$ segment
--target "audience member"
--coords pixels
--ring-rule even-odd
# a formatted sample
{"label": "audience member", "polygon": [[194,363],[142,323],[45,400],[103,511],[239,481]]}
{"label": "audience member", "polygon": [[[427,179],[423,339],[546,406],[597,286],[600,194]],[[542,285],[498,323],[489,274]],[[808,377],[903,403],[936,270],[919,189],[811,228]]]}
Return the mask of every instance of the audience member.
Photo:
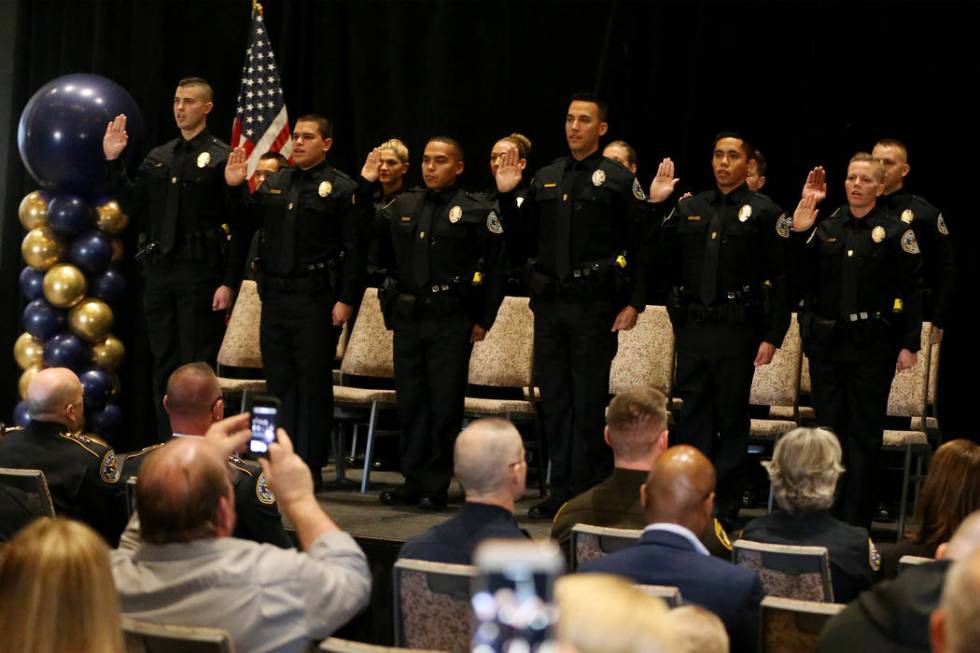
{"label": "audience member", "polygon": [[339,529],[320,507],[314,494],[312,473],[294,450],[289,436],[279,428],[278,442],[271,445],[268,460],[262,459],[263,471],[282,508],[295,527],[303,552],[232,538],[235,521],[234,493],[227,477],[225,458],[249,440],[248,413],[217,422],[203,438],[176,438],[149,454],[141,468],[137,486],[138,519],[134,516],[112,556],[113,571],[124,615],[156,623],[219,627],[229,632],[238,651],[306,651],[312,640],[324,639],[368,604],[371,578],[364,554],[351,537]]}
{"label": "audience member", "polygon": [[761,582],[754,572],[712,557],[694,534],[702,532],[712,519],[716,473],[710,461],[695,448],[683,445],[669,448],[654,463],[641,495],[649,524],[638,544],[584,564],[580,570],[619,574],[630,578],[637,583],[676,586],[687,601],[705,607],[719,616],[725,625],[735,651],[753,651],[758,637],[758,610],[763,594]]}
{"label": "audience member", "polygon": [[933,653],[975,653],[980,650],[980,552],[974,552],[968,557],[953,564],[947,575],[939,607],[932,613],[930,621],[930,640]]}
{"label": "audience member", "polygon": [[109,567],[109,550],[104,540],[85,524],[61,518],[41,518],[24,528],[0,551],[0,653],[61,653],[66,651],[120,653],[124,652],[118,601]]}
{"label": "audience member", "polygon": [[118,540],[126,519],[124,486],[121,482],[122,465],[112,448],[103,443],[79,434],[84,426],[83,388],[76,374],[67,368],[47,368],[37,373],[28,387],[26,400],[31,420],[26,428],[10,430],[0,442],[0,467],[39,469],[44,473],[56,512],[60,515],[77,518],[93,527],[112,545]]}
{"label": "audience member", "polygon": [[713,613],[697,605],[684,605],[669,611],[669,623],[677,644],[674,653],[729,653],[729,637],[721,620]]}
{"label": "audience member", "polygon": [[871,585],[873,572],[880,567],[880,557],[865,529],[847,524],[833,517],[830,513],[838,478],[844,469],[841,464],[842,451],[836,436],[828,430],[813,428],[797,428],[783,435],[776,444],[772,460],[763,463],[769,474],[776,503],[779,509],[772,514],[757,518],[748,523],[742,533],[743,539],[775,544],[823,546],[829,550],[834,601],[846,604]]}
{"label": "audience member", "polygon": [[473,551],[480,542],[486,539],[501,539],[528,538],[527,534],[519,528],[514,516],[516,501],[524,494],[526,475],[525,452],[519,432],[510,422],[494,417],[475,421],[462,431],[456,440],[454,451],[454,472],[465,493],[465,503],[459,512],[448,520],[408,540],[401,548],[399,557],[460,564],[471,564]]}

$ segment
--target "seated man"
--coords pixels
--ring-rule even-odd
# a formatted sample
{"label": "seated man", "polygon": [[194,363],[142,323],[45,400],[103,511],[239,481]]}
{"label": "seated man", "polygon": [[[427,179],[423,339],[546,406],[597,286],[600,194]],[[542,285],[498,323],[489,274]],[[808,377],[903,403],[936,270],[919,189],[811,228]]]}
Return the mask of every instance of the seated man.
{"label": "seated man", "polygon": [[677,586],[686,601],[709,609],[720,617],[729,635],[733,651],[754,651],[758,636],[757,619],[763,592],[760,580],[754,572],[712,557],[694,534],[702,532],[712,519],[716,471],[710,461],[694,447],[683,445],[669,448],[655,462],[641,491],[641,498],[649,524],[638,544],[584,564],[579,569],[583,572],[602,572],[623,575],[640,584]]}
{"label": "seated man", "polygon": [[524,493],[526,474],[525,452],[519,432],[510,422],[495,417],[474,421],[457,437],[454,449],[454,472],[465,493],[465,502],[460,512],[445,522],[430,529],[407,541],[400,550],[399,557],[458,564],[471,564],[474,549],[484,539],[512,539],[529,537],[518,526],[514,517],[515,503]]}
{"label": "seated man", "polygon": [[[643,385],[619,393],[610,403],[606,413],[605,442],[612,448],[615,466],[612,474],[602,482],[565,503],[556,515],[552,526],[551,537],[563,545],[571,538],[571,530],[577,523],[616,528],[642,529],[647,523],[640,497],[640,491],[654,462],[668,447],[666,397],[658,390]],[[706,531],[698,536],[713,555],[729,561],[731,557],[731,545],[725,531],[716,519],[712,519]]]}
{"label": "seated man", "polygon": [[60,515],[75,518],[87,523],[104,537],[111,546],[117,542],[126,520],[124,485],[120,482],[123,467],[110,446],[79,434],[84,425],[83,388],[77,376],[68,368],[47,368],[37,373],[29,385],[26,399],[31,418],[30,424],[23,429],[12,429],[0,442],[0,467],[39,469],[44,473],[56,512]]}
{"label": "seated man", "polygon": [[369,599],[371,579],[365,555],[352,538],[344,532],[325,514],[314,496],[312,472],[294,452],[289,436],[280,428],[277,443],[271,444],[268,460],[262,460],[263,471],[284,512],[294,524],[303,552],[232,538],[235,522],[234,492],[227,478],[225,459],[249,440],[248,413],[218,422],[203,438],[176,438],[146,456],[138,478],[137,497],[138,518],[132,519],[112,557],[112,569],[124,616],[157,623],[215,627],[229,631],[236,650],[254,652],[304,652],[313,640],[325,638],[365,607]]}
{"label": "seated man", "polygon": [[980,649],[980,568],[980,553],[975,552],[966,559],[955,563],[948,573],[940,605],[932,614],[930,622],[930,639],[933,653],[974,653]]}
{"label": "seated man", "polygon": [[[224,418],[224,404],[218,379],[211,367],[202,361],[182,365],[170,375],[162,405],[169,417],[173,437],[200,437],[215,423]],[[256,463],[245,461],[233,453],[226,461],[235,496],[236,524],[233,536],[287,548],[292,546],[283,526],[273,493],[269,490],[267,480]],[[138,473],[140,465],[148,453],[162,446],[158,444],[128,455],[124,464],[126,478]]]}

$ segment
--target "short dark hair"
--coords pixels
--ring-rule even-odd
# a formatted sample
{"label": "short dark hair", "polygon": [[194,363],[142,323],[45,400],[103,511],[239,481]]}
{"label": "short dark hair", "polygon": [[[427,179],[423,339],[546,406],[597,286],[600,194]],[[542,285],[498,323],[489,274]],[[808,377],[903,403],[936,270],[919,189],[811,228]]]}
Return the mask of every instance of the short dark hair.
{"label": "short dark hair", "polygon": [[731,138],[740,140],[742,143],[742,149],[747,159],[756,159],[756,151],[753,145],[740,133],[733,131],[723,131],[716,134],[713,143],[713,149],[716,148],[719,141],[725,138]]}
{"label": "short dark hair", "polygon": [[596,104],[598,108],[598,114],[600,121],[605,122],[608,116],[608,103],[596,94],[583,92],[573,94],[569,101],[569,105],[575,101],[592,103]]}
{"label": "short dark hair", "polygon": [[201,86],[205,88],[207,96],[207,100],[210,101],[213,99],[213,90],[209,82],[204,78],[196,76],[182,78],[178,82],[178,87],[193,86]]}
{"label": "short dark hair", "polygon": [[459,161],[464,161],[464,150],[458,141],[448,136],[432,136],[426,141],[426,145],[433,142],[440,142],[449,145],[457,156]]}
{"label": "short dark hair", "polygon": [[908,148],[904,142],[895,138],[881,138],[875,144],[875,146],[894,147],[901,149],[905,155],[907,163],[908,159]]}
{"label": "short dark hair", "polygon": [[279,152],[277,151],[267,151],[260,156],[260,160],[274,160],[279,162],[280,167],[288,165],[288,159]]}
{"label": "short dark hair", "polygon": [[313,122],[317,124],[321,137],[324,139],[333,137],[333,127],[330,121],[325,117],[321,115],[312,113],[302,115],[296,119],[294,125],[302,121]]}
{"label": "short dark hair", "polygon": [[767,169],[767,161],[765,157],[761,151],[755,148],[755,154],[754,158],[757,164],[757,172],[759,177],[765,176]]}

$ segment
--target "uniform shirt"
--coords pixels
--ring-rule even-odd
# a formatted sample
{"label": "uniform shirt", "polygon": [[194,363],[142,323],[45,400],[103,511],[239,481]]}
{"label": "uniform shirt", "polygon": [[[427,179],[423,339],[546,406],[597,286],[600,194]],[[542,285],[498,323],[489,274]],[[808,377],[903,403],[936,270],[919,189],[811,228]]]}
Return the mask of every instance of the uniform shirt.
{"label": "uniform shirt", "polygon": [[741,535],[743,539],[765,543],[804,546],[822,546],[828,548],[835,603],[847,603],[856,598],[859,593],[871,586],[874,572],[880,567],[880,556],[868,536],[867,530],[847,524],[834,518],[828,511],[817,511],[794,514],[783,511],[777,511],[772,514],[756,518],[747,524]]}
{"label": "uniform shirt", "polygon": [[358,240],[358,223],[364,219],[365,211],[370,211],[370,203],[355,204],[356,183],[324,161],[306,171],[296,167],[281,169],[267,178],[264,184],[252,195],[248,195],[248,187],[244,186],[243,194],[252,229],[262,227],[259,249],[260,266],[263,272],[278,277],[301,277],[310,274],[309,266],[327,262],[334,267],[339,283],[333,290],[341,302],[352,306],[359,302],[363,291],[364,269],[362,249]]}
{"label": "uniform shirt", "polygon": [[949,232],[946,222],[938,209],[924,199],[902,188],[892,194],[880,197],[878,202],[891,216],[911,225],[922,254],[925,295],[923,319],[930,321],[939,328],[948,323],[952,304],[955,268],[953,249],[949,239]]}
{"label": "uniform shirt", "polygon": [[350,535],[335,531],[319,536],[307,553],[229,537],[203,539],[185,543],[153,544],[139,542],[138,521],[133,518],[111,558],[112,571],[120,600],[121,612],[128,617],[158,623],[222,628],[230,633],[236,650],[257,653],[274,651],[282,653],[307,651],[311,641],[325,638],[367,606],[372,582],[365,555]]}
{"label": "uniform shirt", "polygon": [[125,525],[125,490],[122,481],[122,465],[112,448],[85,436],[70,434],[64,425],[33,420],[22,430],[10,430],[0,442],[0,467],[27,469],[39,469],[44,473],[57,515],[80,519],[97,531],[112,545],[116,542]]}
{"label": "uniform shirt", "polygon": [[528,534],[520,529],[512,513],[501,507],[482,503],[466,502],[458,513],[445,522],[434,527],[408,540],[400,549],[398,557],[445,563],[471,565],[474,549],[483,541],[489,539],[528,539]]}
{"label": "uniform shirt", "polygon": [[664,269],[664,277],[669,288],[683,289],[682,295],[686,300],[703,303],[701,295],[706,255],[712,241],[717,241],[717,259],[715,293],[707,306],[716,306],[746,294],[749,302],[759,303],[762,299],[764,283],[770,284],[770,308],[767,318],[764,341],[779,346],[789,325],[789,307],[786,282],[786,252],[792,221],[781,208],[764,195],[753,192],[743,184],[727,194],[715,188],[681,200],[665,220],[662,228],[657,259]]}
{"label": "uniform shirt", "polygon": [[[807,233],[794,233],[793,242],[798,251],[798,286],[810,309],[820,318],[845,323],[860,321],[879,314],[895,326],[897,344],[913,353],[919,350],[922,315],[922,291],[921,258],[914,232],[907,224],[894,219],[877,206],[862,219],[854,218],[846,204]],[[902,310],[900,316],[894,312],[896,299],[901,300]]]}
{"label": "uniform shirt", "polygon": [[610,263],[620,255],[625,255],[630,282],[626,295],[627,303],[641,312],[647,303],[645,271],[646,248],[650,234],[650,206],[637,179],[618,162],[605,158],[597,151],[580,162],[568,155],[537,171],[518,209],[516,193],[501,193],[498,198],[508,239],[508,247],[515,264],[534,257],[537,271],[556,279],[565,279],[576,270],[600,262]]}

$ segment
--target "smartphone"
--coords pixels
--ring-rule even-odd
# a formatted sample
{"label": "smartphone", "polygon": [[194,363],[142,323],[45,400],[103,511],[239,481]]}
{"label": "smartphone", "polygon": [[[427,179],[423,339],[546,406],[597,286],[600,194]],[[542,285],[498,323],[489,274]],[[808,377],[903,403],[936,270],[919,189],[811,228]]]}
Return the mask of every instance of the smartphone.
{"label": "smartphone", "polygon": [[537,542],[518,540],[490,540],[480,545],[474,555],[474,563],[478,570],[471,601],[475,619],[474,637],[471,650],[475,653],[553,653],[558,650],[553,634],[558,613],[553,600],[554,580],[563,572],[564,560],[557,545],[550,541]]}
{"label": "smartphone", "polygon": [[251,430],[252,434],[249,444],[248,453],[250,457],[260,457],[267,456],[269,445],[276,441],[276,431],[278,424],[278,416],[282,405],[276,397],[261,395],[250,395],[245,402],[245,409],[251,411]]}

